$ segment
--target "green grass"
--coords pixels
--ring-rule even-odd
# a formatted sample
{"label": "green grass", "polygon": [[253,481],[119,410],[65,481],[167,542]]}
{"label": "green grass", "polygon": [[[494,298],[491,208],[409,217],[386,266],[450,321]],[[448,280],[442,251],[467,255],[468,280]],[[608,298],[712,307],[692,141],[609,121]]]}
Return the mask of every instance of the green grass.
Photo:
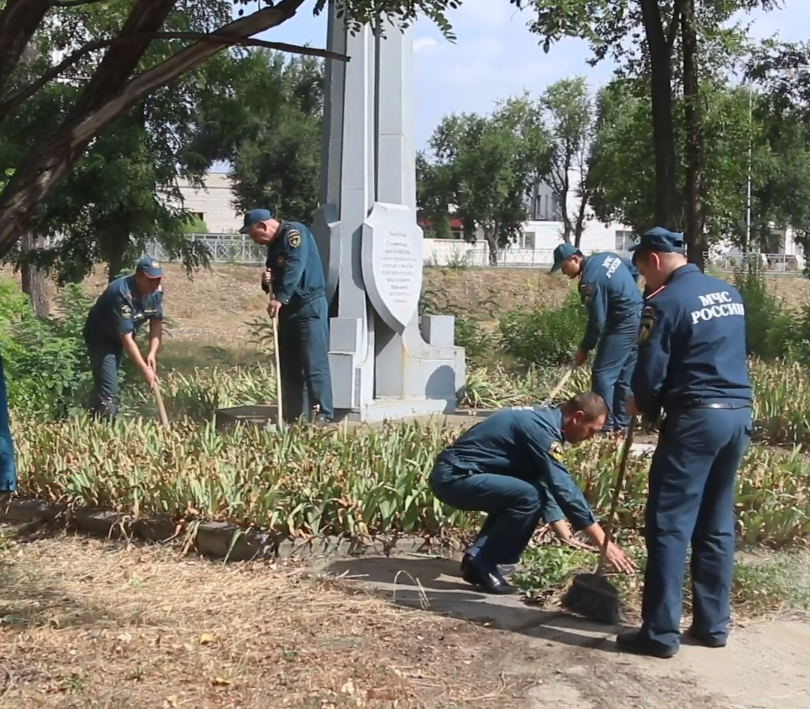
{"label": "green grass", "polygon": [[[739,555],[734,564],[734,581],[732,589],[732,602],[738,616],[750,617],[779,612],[810,612],[810,555],[804,550],[767,553],[763,556]],[[515,573],[512,580],[523,592],[527,600],[533,603],[548,605],[557,602],[577,573],[593,573],[598,561],[597,554],[553,543],[530,548],[523,556],[521,572]],[[639,614],[645,555],[642,543],[637,540],[625,546],[625,550],[635,561],[639,569],[637,576],[610,574],[610,580],[620,590],[625,610],[630,617]],[[691,582],[687,568],[684,584],[684,614],[689,613],[691,606]]]}

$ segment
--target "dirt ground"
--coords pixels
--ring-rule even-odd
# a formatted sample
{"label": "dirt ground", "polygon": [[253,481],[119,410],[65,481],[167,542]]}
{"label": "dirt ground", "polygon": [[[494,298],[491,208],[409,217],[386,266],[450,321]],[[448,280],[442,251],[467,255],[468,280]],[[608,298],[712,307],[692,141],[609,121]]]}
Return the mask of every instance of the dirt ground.
{"label": "dirt ground", "polygon": [[[259,288],[260,268],[251,266],[214,265],[210,271],[200,271],[190,280],[178,266],[169,263],[165,268],[166,313],[169,320],[170,341],[211,344],[222,342],[230,348],[250,347],[251,328],[249,324],[255,317],[264,318],[267,298]],[[515,306],[556,305],[564,296],[569,282],[562,276],[551,277],[544,269],[454,269],[426,268],[424,272],[423,291],[426,300],[436,309],[463,310],[487,323],[496,319],[500,313]],[[810,299],[810,281],[802,277],[771,277],[770,282],[776,294],[793,307],[804,306]],[[84,281],[91,295],[99,294],[107,281],[103,272],[99,270]],[[11,270],[7,268],[0,271],[4,276],[12,276]]]}
{"label": "dirt ground", "polygon": [[597,627],[559,612],[529,607],[517,600],[485,598],[457,580],[455,562],[424,557],[321,560],[312,568],[262,562],[229,565],[181,556],[177,550],[58,535],[16,541],[7,527],[0,561],[0,704],[5,709],[223,709],[264,709],[281,706],[293,709],[464,709],[595,709],[607,706],[617,709],[806,709],[810,700],[810,624],[782,617],[736,628],[725,651],[686,646],[675,659],[664,661],[617,654],[611,640],[618,628]]}

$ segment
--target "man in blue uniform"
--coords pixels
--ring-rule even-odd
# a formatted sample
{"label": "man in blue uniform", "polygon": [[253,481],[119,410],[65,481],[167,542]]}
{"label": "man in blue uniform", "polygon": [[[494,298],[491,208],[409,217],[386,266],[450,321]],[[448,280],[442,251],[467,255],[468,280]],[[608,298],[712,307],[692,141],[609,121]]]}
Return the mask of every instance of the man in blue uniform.
{"label": "man in blue uniform", "polygon": [[624,433],[629,425],[629,418],[625,409],[630,383],[630,379],[636,359],[638,326],[643,301],[633,275],[622,258],[615,254],[607,252],[586,257],[571,244],[561,244],[555,249],[552,273],[560,270],[571,279],[580,278],[579,294],[588,311],[588,321],[584,335],[574,359],[575,366],[581,366],[592,349],[598,345],[592,371],[592,389],[602,397],[608,406],[608,415],[603,432]]}
{"label": "man in blue uniform", "polygon": [[268,247],[266,268],[262,278],[262,289],[269,293],[272,289],[272,299],[267,309],[270,316],[279,318],[279,350],[284,418],[288,424],[304,415],[321,425],[333,420],[332,386],[328,356],[329,346],[329,320],[323,268],[317,246],[309,229],[299,222],[279,222],[268,209],[254,209],[246,214],[241,233],[249,235],[253,242]]}
{"label": "man in blue uniform", "polygon": [[679,649],[683,583],[688,545],[692,545],[691,570],[693,589],[692,624],[687,634],[695,641],[712,648],[725,647],[728,630],[735,537],[734,503],[736,473],[751,435],[751,392],[746,355],[745,309],[739,292],[725,281],[702,274],[696,266],[686,262],[683,235],[656,228],[646,233],[635,248],[634,260],[652,291],[645,303],[639,333],[639,357],[632,379],[628,411],[653,421],[665,413],[649,474],[649,493],[645,517],[647,554],[641,630],[619,635],[616,643],[624,650],[664,658],[673,656]]}
{"label": "man in blue uniform", "polygon": [[[469,429],[439,455],[429,479],[431,490],[439,500],[456,509],[486,512],[488,516],[475,541],[462,559],[461,570],[463,579],[489,593],[502,594],[513,593],[516,588],[506,582],[497,566],[517,564],[541,519],[553,525],[559,536],[565,536],[559,523],[567,517],[577,531],[581,531],[600,548],[604,540],[604,532],[595,520],[590,508],[562,461],[564,442],[575,444],[590,438],[602,428],[608,409],[599,395],[588,392],[577,395],[556,409],[508,409],[496,413]],[[617,546],[610,544],[607,551],[607,559],[620,570],[631,573],[634,565]]]}
{"label": "man in blue uniform", "polygon": [[[149,385],[153,387],[156,381],[157,353],[161,342],[163,313],[161,285],[162,271],[158,262],[146,255],[138,261],[134,275],[113,279],[89,311],[83,333],[90,359],[94,385],[90,408],[94,416],[111,421],[117,416],[118,372],[125,352],[136,365]],[[149,347],[146,359],[142,357],[134,338],[137,332],[146,321],[150,321]]]}

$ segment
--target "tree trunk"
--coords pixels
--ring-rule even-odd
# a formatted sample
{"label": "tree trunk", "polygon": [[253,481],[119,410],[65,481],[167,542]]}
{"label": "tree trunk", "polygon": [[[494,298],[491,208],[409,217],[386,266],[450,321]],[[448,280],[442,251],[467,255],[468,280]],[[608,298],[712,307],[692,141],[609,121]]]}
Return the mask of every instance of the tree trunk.
{"label": "tree trunk", "polygon": [[703,140],[701,123],[698,68],[697,59],[697,37],[695,23],[695,0],[681,0],[681,22],[686,141],[686,194],[687,198],[686,215],[686,241],[689,261],[695,264],[703,271],[705,266],[704,261],[707,248],[704,232],[704,219],[702,199],[701,170]]}
{"label": "tree trunk", "polygon": [[497,239],[497,229],[493,227],[487,226],[484,229],[484,238],[488,246],[488,259],[490,266],[497,266],[497,252],[498,248]]}
{"label": "tree trunk", "polygon": [[677,167],[674,128],[672,90],[672,47],[674,36],[674,28],[678,26],[673,22],[669,37],[665,36],[658,0],[640,0],[649,54],[651,75],[650,84],[655,163],[655,225],[673,230],[677,229]]}
{"label": "tree trunk", "polygon": [[587,192],[583,190],[583,194],[580,198],[580,203],[574,230],[574,235],[575,239],[574,244],[575,248],[579,249],[585,226],[585,218],[588,200],[588,196]]}
{"label": "tree trunk", "polygon": [[[22,290],[29,298],[33,313],[38,317],[47,317],[50,313],[49,302],[46,287],[46,279],[44,274],[39,268],[24,262],[21,266]],[[44,239],[29,233],[23,236],[21,243],[21,250],[23,255],[27,254],[36,249],[44,249]]]}

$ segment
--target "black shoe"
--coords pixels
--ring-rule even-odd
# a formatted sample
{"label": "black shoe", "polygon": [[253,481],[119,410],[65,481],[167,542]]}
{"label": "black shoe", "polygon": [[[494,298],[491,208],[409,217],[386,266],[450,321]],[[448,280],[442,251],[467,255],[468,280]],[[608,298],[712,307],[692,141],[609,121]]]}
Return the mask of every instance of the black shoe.
{"label": "black shoe", "polygon": [[668,647],[647,638],[638,631],[632,631],[630,632],[618,634],[616,638],[616,643],[621,651],[641,655],[653,657],[661,659],[669,659],[678,653],[679,647]]}
{"label": "black shoe", "polygon": [[[498,564],[497,569],[500,574],[505,577],[512,575],[518,570],[517,564]],[[473,558],[469,555],[465,555],[462,560],[461,567],[462,574],[466,571],[468,564],[468,559]]]}
{"label": "black shoe", "polygon": [[495,567],[485,569],[484,565],[476,562],[475,558],[465,554],[461,563],[461,570],[462,578],[468,583],[479,588],[488,594],[505,595],[517,593],[518,589],[507,582]]}
{"label": "black shoe", "polygon": [[684,633],[688,638],[705,647],[715,649],[724,648],[727,643],[727,636],[714,636],[697,631],[694,626],[690,626]]}
{"label": "black shoe", "polygon": [[330,424],[334,421],[323,414],[316,414],[312,420],[312,424],[318,426],[325,426]]}

